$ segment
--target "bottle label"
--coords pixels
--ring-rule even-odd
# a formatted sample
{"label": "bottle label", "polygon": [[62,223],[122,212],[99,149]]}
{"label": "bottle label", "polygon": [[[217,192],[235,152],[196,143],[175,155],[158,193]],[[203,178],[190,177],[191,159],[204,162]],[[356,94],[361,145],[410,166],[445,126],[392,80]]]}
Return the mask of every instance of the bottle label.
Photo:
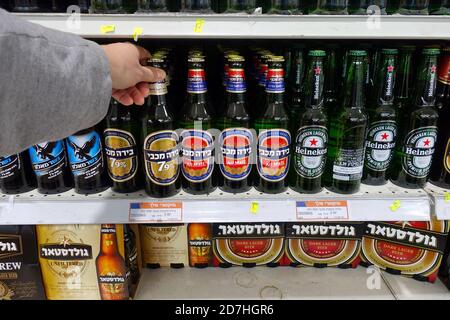
{"label": "bottle label", "polygon": [[64,147],[62,140],[56,142],[47,142],[35,145],[33,147],[29,148],[29,152],[33,169],[37,177],[40,178],[46,177],[49,180],[56,178],[62,174],[65,166],[66,166],[66,159]]}
{"label": "bottle label", "polygon": [[188,93],[192,93],[196,94],[205,93],[207,92],[207,88],[205,75],[205,71],[202,69],[190,69],[188,72],[187,91]]}
{"label": "bottle label", "polygon": [[444,167],[448,174],[450,174],[450,137],[447,142],[446,151],[445,149],[444,158]]}
{"label": "bottle label", "polygon": [[138,167],[138,157],[136,145],[136,141],[132,134],[126,131],[115,129],[106,129],[104,132],[106,157],[108,166],[108,173],[112,180],[116,182],[122,182],[130,180],[136,175]]}
{"label": "bottle label", "polygon": [[266,86],[266,92],[269,93],[281,93],[285,92],[284,74],[284,70],[282,69],[269,69],[267,73]]}
{"label": "bottle label", "polygon": [[207,131],[199,130],[185,130],[181,132],[182,148],[182,153],[183,157],[182,162],[182,172],[184,177],[191,182],[202,182],[211,177],[213,171],[214,161],[214,144],[213,137]]}
{"label": "bottle label", "polygon": [[327,149],[328,135],[327,128],[322,126],[306,126],[298,129],[295,143],[296,143],[293,156],[294,158],[293,164],[297,174],[304,178],[313,179],[321,176],[325,168]]}
{"label": "bottle label", "polygon": [[158,82],[153,82],[149,83],[149,89],[150,95],[164,95],[168,93],[167,87],[168,83],[167,85],[166,81],[160,81]]}
{"label": "bottle label", "polygon": [[393,65],[389,64],[386,71],[387,71],[385,75],[385,79],[383,91],[385,101],[392,101],[393,97],[394,79],[394,72],[395,68]]}
{"label": "bottle label", "polygon": [[333,169],[333,179],[344,181],[356,181],[361,179],[363,170],[364,154],[364,147],[359,149],[340,149],[334,162]]}
{"label": "bottle label", "polygon": [[173,184],[177,179],[179,175],[179,150],[178,146],[179,136],[173,131],[168,130],[164,131],[160,131],[152,133],[145,138],[144,145],[144,149],[145,169],[147,177],[154,183],[158,185],[167,186]]}
{"label": "bottle label", "polygon": [[0,179],[7,179],[12,177],[18,173],[21,169],[21,163],[20,156],[17,154],[7,157],[0,157]]}
{"label": "bottle label", "polygon": [[258,155],[257,166],[258,172],[261,178],[271,182],[275,182],[283,180],[286,176],[289,170],[291,137],[289,131],[282,129],[270,129],[262,132],[258,137]]}
{"label": "bottle label", "polygon": [[92,131],[86,134],[67,137],[67,147],[68,157],[72,172],[75,177],[82,177],[86,180],[93,178],[101,174],[104,168],[101,139],[99,135],[96,131]]}
{"label": "bottle label", "polygon": [[252,132],[244,128],[232,128],[222,131],[220,136],[219,143],[221,150],[222,159],[220,159],[220,170],[226,179],[238,181],[247,178],[251,171],[252,166],[250,161],[252,152],[253,138]]}
{"label": "bottle label", "polygon": [[395,121],[380,121],[372,124],[368,131],[366,142],[365,164],[367,168],[376,171],[383,171],[387,170],[392,158],[396,140],[397,132],[397,126]]}
{"label": "bottle label", "polygon": [[246,85],[244,69],[229,69],[228,74],[226,91],[232,93],[245,93],[246,91]]}
{"label": "bottle label", "polygon": [[258,82],[259,86],[263,86],[264,87],[266,86],[266,82],[268,70],[268,65],[266,64],[260,64],[260,66],[258,72]]}
{"label": "bottle label", "polygon": [[445,85],[450,85],[450,55],[446,55],[441,58],[438,70],[439,71],[438,80],[442,83],[447,84]]}
{"label": "bottle label", "polygon": [[433,156],[435,149],[435,144],[437,137],[437,128],[433,126],[425,127],[413,130],[406,136],[405,142],[403,148],[404,157],[402,163],[403,170],[412,177],[421,178],[425,178],[429,173]]}

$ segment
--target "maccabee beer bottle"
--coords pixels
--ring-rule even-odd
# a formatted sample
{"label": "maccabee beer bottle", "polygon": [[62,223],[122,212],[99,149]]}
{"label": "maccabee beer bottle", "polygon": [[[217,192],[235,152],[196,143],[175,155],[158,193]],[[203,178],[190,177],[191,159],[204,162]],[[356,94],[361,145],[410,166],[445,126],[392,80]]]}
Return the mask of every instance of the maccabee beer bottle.
{"label": "maccabee beer bottle", "polygon": [[393,104],[397,62],[396,62],[398,51],[397,49],[382,49],[375,77],[375,85],[371,93],[371,99],[367,99],[368,103],[368,111],[370,123],[367,131],[366,142],[365,161],[363,175],[363,182],[370,185],[381,185],[387,182],[386,172],[391,162],[396,141],[397,134],[396,111]]}
{"label": "maccabee beer bottle", "polygon": [[138,146],[140,145],[139,140],[139,130],[136,107],[124,107],[112,98],[109,111],[106,117],[106,128],[104,131],[104,141],[108,174],[112,181],[112,187],[113,191],[121,193],[129,193],[139,190],[141,185],[139,155]]}
{"label": "maccabee beer bottle", "polygon": [[438,112],[435,106],[435,99],[437,76],[437,61],[440,50],[432,48],[424,48],[422,51],[422,60],[419,67],[416,79],[415,96],[412,104],[408,109],[404,110],[404,118],[400,123],[401,127],[395,150],[393,162],[389,171],[390,180],[395,184],[402,187],[411,188],[421,188],[426,184],[427,178],[431,167],[437,136]]}
{"label": "maccabee beer bottle", "polygon": [[[167,89],[165,80],[149,84],[150,94],[141,118],[144,160],[144,167],[146,179],[145,191],[151,196],[159,198],[172,196],[178,193],[181,188],[181,182],[179,177],[180,169],[179,163],[180,163],[179,137],[175,131],[175,121],[170,111],[170,108],[167,103]],[[150,66],[157,68],[162,68],[163,59],[153,57],[150,61]]]}
{"label": "maccabee beer bottle", "polygon": [[300,117],[295,134],[292,151],[292,167],[289,173],[290,187],[298,192],[307,193],[314,193],[318,192],[322,189],[321,178],[325,168],[328,138],[327,121],[327,117],[324,107],[324,60],[327,52],[320,50],[314,50],[309,52],[308,56],[309,60],[305,80],[305,111]]}
{"label": "maccabee beer bottle", "polygon": [[274,56],[268,59],[268,68],[266,86],[266,102],[263,113],[255,120],[254,126],[258,136],[257,161],[254,177],[254,186],[258,191],[268,193],[280,193],[286,190],[288,183],[287,175],[289,170],[290,162],[290,153],[291,135],[289,131],[289,118],[284,103],[284,94],[285,90],[283,65],[284,63],[284,58],[279,56]]}
{"label": "maccabee beer bottle", "polygon": [[212,192],[217,186],[217,177],[214,168],[214,138],[207,130],[211,129],[213,120],[210,109],[207,97],[207,86],[204,66],[205,62],[204,57],[198,56],[188,58],[188,68],[187,95],[183,113],[180,122],[180,128],[184,129],[181,133],[182,165],[181,164],[182,178],[182,184],[184,191],[193,194],[206,194]]}
{"label": "maccabee beer bottle", "polygon": [[359,191],[363,168],[365,135],[367,126],[368,118],[364,109],[365,105],[365,97],[366,55],[366,51],[360,50],[351,50],[349,53],[349,62],[347,66],[347,73],[344,90],[344,98],[340,108],[332,117],[330,126],[328,150],[326,173],[324,177],[327,187],[338,193],[351,194]]}
{"label": "maccabee beer bottle", "polygon": [[0,158],[0,190],[6,194],[18,194],[27,192],[32,190],[35,188],[36,184],[35,178],[32,172],[29,154],[26,150],[24,152],[17,154]]}

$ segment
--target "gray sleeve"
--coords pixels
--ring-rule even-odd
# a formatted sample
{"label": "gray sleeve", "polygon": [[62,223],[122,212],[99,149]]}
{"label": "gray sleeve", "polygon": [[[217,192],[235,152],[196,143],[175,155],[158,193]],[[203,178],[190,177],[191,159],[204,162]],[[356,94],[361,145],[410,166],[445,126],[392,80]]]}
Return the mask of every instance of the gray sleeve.
{"label": "gray sleeve", "polygon": [[93,126],[102,120],[106,115],[112,91],[108,60],[100,46],[93,42],[85,40],[75,35],[48,29],[16,17],[0,9],[0,156],[15,154],[37,143],[62,139],[80,130]]}

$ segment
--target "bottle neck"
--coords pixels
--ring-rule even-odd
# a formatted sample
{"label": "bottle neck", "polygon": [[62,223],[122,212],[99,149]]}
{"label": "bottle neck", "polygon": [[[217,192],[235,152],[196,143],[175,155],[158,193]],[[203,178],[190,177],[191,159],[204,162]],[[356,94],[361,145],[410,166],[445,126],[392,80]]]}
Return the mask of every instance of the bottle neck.
{"label": "bottle neck", "polygon": [[411,90],[412,80],[412,74],[411,70],[412,66],[412,52],[405,52],[400,55],[399,67],[399,71],[397,76],[396,89],[396,98],[409,98]]}
{"label": "bottle neck", "polygon": [[191,68],[188,70],[187,91],[187,102],[190,104],[204,104],[207,100],[206,96],[207,92],[207,85],[206,81],[205,72],[203,68]]}
{"label": "bottle neck", "polygon": [[365,96],[365,85],[366,67],[364,57],[354,57],[349,63],[347,71],[347,75],[345,83],[344,107],[347,108],[359,109],[364,108]]}
{"label": "bottle neck", "polygon": [[303,79],[304,67],[303,54],[301,50],[295,51],[294,58],[295,67],[291,70],[290,75],[290,90],[297,93],[302,92],[303,88]]}
{"label": "bottle neck", "polygon": [[326,92],[332,95],[336,95],[337,93],[336,85],[337,81],[336,72],[337,71],[336,64],[336,53],[334,50],[330,50],[328,55],[326,64],[325,69],[326,78],[325,79],[325,88]]}
{"label": "bottle neck", "polygon": [[376,87],[375,92],[377,96],[377,103],[381,105],[390,105],[393,103],[394,95],[393,90],[395,85],[396,69],[395,56],[388,55],[390,56],[383,56],[383,57],[376,74]]}
{"label": "bottle neck", "polygon": [[437,56],[426,56],[423,61],[419,68],[416,83],[417,83],[416,92],[416,96],[414,100],[416,106],[431,106],[435,104],[436,92],[437,78]]}
{"label": "bottle neck", "polygon": [[114,225],[101,225],[101,237],[100,241],[101,245],[101,254],[106,255],[117,255],[118,253],[117,237],[116,232],[116,226]]}
{"label": "bottle neck", "polygon": [[313,58],[311,62],[308,66],[306,78],[305,95],[305,107],[310,108],[318,108],[322,107],[323,103],[324,74],[323,67],[323,58]]}

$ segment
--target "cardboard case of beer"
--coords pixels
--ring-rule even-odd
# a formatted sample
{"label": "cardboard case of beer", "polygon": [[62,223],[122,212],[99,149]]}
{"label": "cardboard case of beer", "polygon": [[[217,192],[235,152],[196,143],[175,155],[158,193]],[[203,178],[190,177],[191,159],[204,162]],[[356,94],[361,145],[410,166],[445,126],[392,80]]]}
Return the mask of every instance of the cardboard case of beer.
{"label": "cardboard case of beer", "polygon": [[39,264],[36,237],[36,231],[34,226],[0,226],[0,300],[43,300],[46,298],[42,281],[40,268]]}
{"label": "cardboard case of beer", "polygon": [[411,221],[387,222],[367,222],[365,232],[362,238],[361,263],[363,266],[375,265],[393,274],[408,276],[420,281],[425,281],[434,282],[437,277],[438,270],[440,266],[445,248],[450,224],[446,221],[440,221],[433,217],[430,221],[425,221],[415,222]]}
{"label": "cardboard case of beer", "polygon": [[365,224],[352,222],[296,222],[286,224],[285,257],[283,261],[283,265],[297,266],[326,267],[356,268],[360,261],[361,239]]}

